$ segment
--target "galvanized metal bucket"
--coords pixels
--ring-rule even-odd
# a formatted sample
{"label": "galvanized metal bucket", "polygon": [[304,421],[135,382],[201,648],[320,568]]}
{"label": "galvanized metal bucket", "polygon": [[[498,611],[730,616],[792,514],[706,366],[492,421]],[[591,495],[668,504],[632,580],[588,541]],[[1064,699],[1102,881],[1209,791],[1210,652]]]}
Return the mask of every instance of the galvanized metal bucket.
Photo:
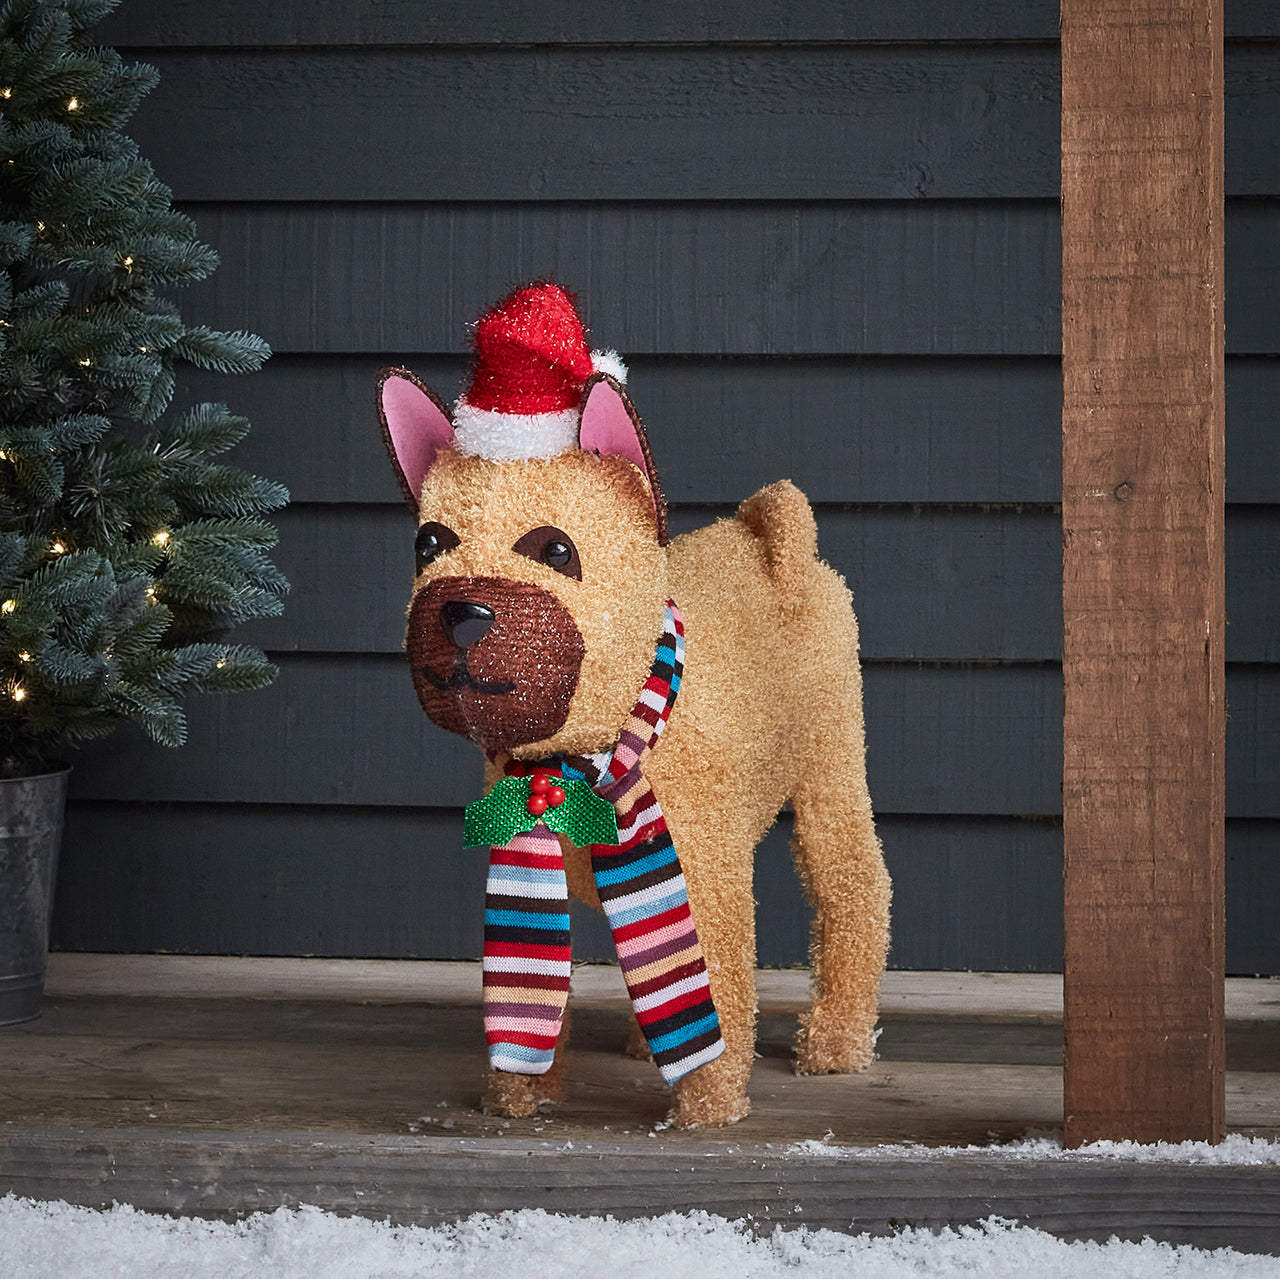
{"label": "galvanized metal bucket", "polygon": [[0,1026],[27,1021],[39,1016],[42,1002],[50,920],[61,839],[69,768],[57,772],[0,781]]}

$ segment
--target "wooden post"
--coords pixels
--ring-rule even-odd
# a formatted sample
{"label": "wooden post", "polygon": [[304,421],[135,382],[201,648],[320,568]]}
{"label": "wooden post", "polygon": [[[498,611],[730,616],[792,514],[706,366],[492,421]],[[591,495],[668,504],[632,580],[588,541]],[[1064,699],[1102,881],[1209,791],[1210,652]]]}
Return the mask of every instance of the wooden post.
{"label": "wooden post", "polygon": [[1065,1139],[1068,1146],[1099,1139],[1219,1141],[1224,1134],[1224,977],[1223,158],[1222,0],[1062,0],[1063,437],[1065,753]]}

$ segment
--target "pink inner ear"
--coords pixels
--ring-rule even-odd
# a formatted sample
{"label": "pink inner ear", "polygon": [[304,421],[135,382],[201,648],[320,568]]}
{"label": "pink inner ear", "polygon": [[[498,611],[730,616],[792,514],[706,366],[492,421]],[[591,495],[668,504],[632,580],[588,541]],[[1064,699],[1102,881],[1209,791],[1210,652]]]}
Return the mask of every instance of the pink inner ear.
{"label": "pink inner ear", "polygon": [[591,388],[581,414],[579,445],[583,451],[595,451],[603,455],[618,455],[631,462],[648,478],[648,468],[631,411],[615,383],[607,379],[596,382]]}
{"label": "pink inner ear", "polygon": [[454,443],[454,426],[439,405],[418,386],[404,378],[392,375],[382,384],[381,401],[388,431],[397,461],[405,480],[416,499],[420,494],[425,477],[440,450]]}

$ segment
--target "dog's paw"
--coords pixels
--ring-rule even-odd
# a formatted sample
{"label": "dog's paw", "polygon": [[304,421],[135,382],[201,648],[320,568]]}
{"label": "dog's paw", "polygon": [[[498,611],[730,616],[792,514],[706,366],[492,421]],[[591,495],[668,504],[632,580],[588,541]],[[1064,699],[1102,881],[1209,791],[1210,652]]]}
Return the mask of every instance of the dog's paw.
{"label": "dog's paw", "polygon": [[736,1068],[722,1057],[683,1077],[676,1086],[674,1104],[668,1116],[670,1123],[680,1129],[724,1126],[745,1119],[752,1109],[746,1093],[746,1072]]}
{"label": "dog's paw", "polygon": [[712,1127],[721,1127],[736,1123],[745,1118],[751,1113],[751,1103],[744,1095],[731,1099],[713,1099],[709,1098],[689,1099],[679,1098],[668,1114],[667,1119],[672,1128],[688,1130]]}
{"label": "dog's paw", "polygon": [[723,1127],[734,1124],[747,1117],[751,1112],[750,1102],[744,1099],[738,1107],[725,1111],[714,1109],[703,1112],[700,1108],[692,1115],[688,1114],[685,1107],[675,1107],[668,1115],[669,1124],[676,1129],[684,1131],[691,1131],[704,1128]]}
{"label": "dog's paw", "polygon": [[859,1024],[844,1024],[823,1016],[815,1009],[801,1024],[796,1040],[795,1072],[800,1075],[843,1074],[866,1070],[875,1059],[875,1046],[880,1034],[873,1020]]}
{"label": "dog's paw", "polygon": [[492,1069],[489,1073],[487,1090],[480,1105],[485,1114],[509,1118],[525,1118],[533,1116],[541,1106],[562,1100],[564,1091],[562,1077],[524,1075]]}

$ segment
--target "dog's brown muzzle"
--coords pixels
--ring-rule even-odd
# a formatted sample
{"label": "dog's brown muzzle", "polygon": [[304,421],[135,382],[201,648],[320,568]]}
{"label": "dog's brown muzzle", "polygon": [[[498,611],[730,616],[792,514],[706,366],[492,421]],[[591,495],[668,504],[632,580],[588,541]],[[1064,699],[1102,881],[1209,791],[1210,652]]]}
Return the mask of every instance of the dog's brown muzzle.
{"label": "dog's brown muzzle", "polygon": [[570,614],[552,594],[533,584],[504,578],[455,577],[438,579],[417,594],[410,609],[406,645],[415,687],[424,710],[435,723],[496,752],[550,737],[565,724],[585,651],[582,637]]}

